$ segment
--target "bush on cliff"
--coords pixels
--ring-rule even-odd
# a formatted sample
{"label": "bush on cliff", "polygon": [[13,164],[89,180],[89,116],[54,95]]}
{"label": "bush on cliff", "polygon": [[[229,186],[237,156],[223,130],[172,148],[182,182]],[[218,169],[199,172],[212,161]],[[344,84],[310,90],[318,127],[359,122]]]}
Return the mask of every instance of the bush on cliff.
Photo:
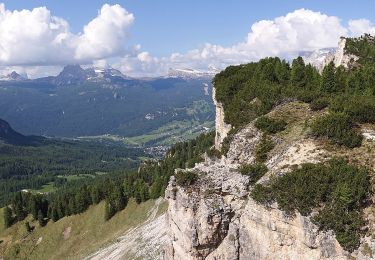
{"label": "bush on cliff", "polygon": [[198,174],[192,171],[178,171],[175,175],[176,179],[176,183],[180,186],[184,187],[192,185],[198,180]]}
{"label": "bush on cliff", "polygon": [[323,109],[327,107],[328,107],[329,103],[329,100],[326,98],[317,98],[319,99],[314,99],[310,104],[310,109],[314,111],[318,111]]}
{"label": "bush on cliff", "polygon": [[302,215],[308,216],[314,209],[318,214],[311,219],[323,230],[333,230],[339,243],[347,250],[352,251],[358,247],[361,233],[361,228],[364,222],[360,212],[364,209],[366,202],[369,198],[371,190],[369,174],[367,170],[350,165],[346,161],[339,159],[334,159],[326,163],[315,164],[306,164],[278,178],[272,179],[268,185],[255,185],[250,195],[260,203],[269,204],[273,202],[277,202],[279,208],[292,216],[297,209]]}
{"label": "bush on cliff", "polygon": [[241,174],[249,176],[250,184],[255,184],[260,178],[264,176],[264,174],[268,171],[267,167],[263,164],[255,163],[257,164],[245,164],[240,166],[239,170]]}
{"label": "bush on cliff", "polygon": [[268,135],[264,134],[255,149],[255,156],[256,162],[261,163],[263,163],[267,161],[268,157],[268,153],[273,149],[275,145],[271,138]]}
{"label": "bush on cliff", "polygon": [[332,113],[317,119],[311,126],[312,132],[315,136],[322,137],[327,137],[335,143],[339,145],[343,145],[352,148],[360,146],[362,142],[363,136],[355,130],[354,125],[351,119],[347,114],[341,113]]}
{"label": "bush on cliff", "polygon": [[270,134],[274,134],[281,131],[285,130],[285,128],[287,124],[284,120],[274,119],[265,116],[261,116],[256,120],[255,125],[256,127],[266,133]]}
{"label": "bush on cliff", "polygon": [[[327,65],[322,76],[311,64],[305,64],[301,56],[294,60],[291,65],[287,62],[278,58],[266,58],[259,61],[237,66],[231,66],[216,75],[213,81],[216,92],[216,99],[223,104],[225,113],[225,121],[237,129],[251,122],[258,117],[267,114],[278,104],[293,100],[299,100],[309,103],[312,110],[320,110],[328,106],[331,111],[346,113],[354,123],[375,123],[375,59],[369,55],[375,48],[375,39],[367,35],[358,39],[348,39],[347,46],[349,52],[360,55],[361,60],[366,60],[359,66],[349,69],[342,67],[335,68],[333,63]],[[359,144],[359,136],[350,131],[347,135],[340,137],[341,141],[337,142],[335,138],[335,143],[341,143],[351,148]],[[272,126],[268,126],[265,130],[273,131]],[[259,123],[266,123],[263,117]]]}

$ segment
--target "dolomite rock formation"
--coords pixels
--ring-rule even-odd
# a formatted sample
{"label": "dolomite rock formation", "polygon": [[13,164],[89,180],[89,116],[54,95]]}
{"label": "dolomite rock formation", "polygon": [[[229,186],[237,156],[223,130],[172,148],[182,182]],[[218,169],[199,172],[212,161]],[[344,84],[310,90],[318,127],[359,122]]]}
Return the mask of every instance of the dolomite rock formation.
{"label": "dolomite rock formation", "polygon": [[[206,158],[204,162],[196,164],[194,168],[185,170],[195,172],[198,176],[198,180],[192,185],[184,187],[177,185],[176,179],[172,176],[165,194],[169,206],[166,216],[168,238],[164,253],[164,260],[193,260],[198,259],[223,260],[252,259],[256,260],[271,259],[355,259],[366,260],[375,259],[371,252],[375,248],[375,237],[370,235],[362,238],[360,248],[351,254],[341,247],[332,231],[323,232],[307,217],[297,213],[292,217],[287,215],[277,207],[276,203],[269,206],[262,205],[254,201],[249,195],[251,188],[248,177],[239,173],[239,166],[244,163],[251,163],[255,161],[254,151],[256,146],[260,141],[262,133],[251,123],[235,134],[231,140],[230,147],[226,157],[220,159]],[[316,163],[329,159],[330,155],[317,141],[298,131],[295,126],[292,137],[274,137],[276,146],[272,151],[266,164],[269,170],[257,183],[263,183],[268,181],[271,176],[279,176],[291,170],[294,166],[304,163]],[[222,126],[218,131],[221,136],[215,140],[220,142],[227,133],[223,120],[216,123]],[[301,110],[303,106],[285,104],[278,108],[281,112],[284,108]],[[313,113],[305,111],[300,114],[315,117]],[[224,112],[220,104],[219,111]],[[371,131],[364,130],[364,135]]]}
{"label": "dolomite rock formation", "polygon": [[348,68],[352,67],[354,63],[358,60],[358,57],[352,54],[346,53],[345,49],[346,45],[346,39],[345,37],[341,37],[337,48],[335,53],[333,54],[329,54],[326,58],[323,64],[322,69],[332,61],[333,61],[336,67],[343,66],[346,68]]}
{"label": "dolomite rock formation", "polygon": [[[243,164],[250,164],[255,162],[255,149],[261,140],[262,134],[252,122],[232,136],[229,150],[226,156],[219,159],[206,157],[204,162],[196,164],[194,168],[183,170],[197,173],[198,179],[194,184],[187,186],[179,186],[172,175],[165,194],[169,207],[166,215],[168,239],[164,253],[164,260],[194,260],[199,259],[220,260],[307,259],[311,260],[320,259],[353,259],[366,260],[375,259],[375,237],[371,233],[362,239],[359,249],[351,253],[347,252],[341,247],[332,231],[322,231],[311,221],[309,216],[303,216],[296,211],[294,216],[289,216],[279,209],[276,203],[266,206],[258,203],[250,197],[251,188],[248,177],[240,174],[239,167]],[[318,163],[328,159],[334,155],[324,149],[317,140],[309,138],[304,129],[304,122],[317,116],[307,107],[291,100],[274,109],[271,113],[279,111],[296,112],[301,118],[283,135],[272,137],[275,144],[265,164],[269,170],[257,183],[261,184],[269,181],[271,177],[277,177],[304,163]],[[215,88],[213,88],[213,97],[216,108],[216,130],[215,147],[219,150],[223,141],[231,129],[231,125],[225,123],[223,105],[215,99]],[[338,66],[342,65],[349,68],[358,58],[345,52],[346,38],[341,38],[337,52],[331,59]],[[372,140],[373,130],[364,129],[363,134],[366,139]],[[375,217],[370,222],[375,224]],[[373,216],[370,212],[367,216]]]}
{"label": "dolomite rock formation", "polygon": [[[351,258],[348,252],[344,251],[335,238],[333,232],[323,232],[306,217],[301,215],[297,212],[294,217],[290,217],[273,205],[266,207],[257,203],[248,196],[248,177],[239,174],[234,164],[228,164],[218,160],[214,161],[209,160],[189,170],[199,173],[199,180],[194,185],[187,187],[178,186],[173,176],[165,193],[169,203],[167,215],[168,240],[164,254],[164,260],[193,260],[198,259],[223,260],[252,259],[256,260],[271,259],[289,260],[300,259],[355,259],[366,260],[375,259],[370,255],[364,253],[363,247],[354,254],[355,258]],[[362,242],[366,244],[368,248],[375,248],[375,239],[367,236]]]}
{"label": "dolomite rock formation", "polygon": [[[187,187],[181,187],[176,184],[176,180],[173,176],[165,193],[169,203],[169,208],[167,214],[167,222],[169,239],[164,258],[169,260],[174,259],[269,259],[347,259],[348,253],[343,250],[336,240],[332,232],[321,232],[308,218],[296,213],[296,217],[288,217],[274,205],[269,208],[257,203],[248,196],[248,177],[241,175],[238,171],[238,166],[245,161],[249,163],[254,161],[254,146],[260,141],[261,133],[251,124],[235,135],[226,158],[221,160],[212,160],[208,159],[203,163],[197,164],[194,168],[186,170],[195,172],[199,175],[199,179],[194,185]],[[272,157],[269,161],[269,166],[275,171],[281,168],[286,169],[285,165],[290,162],[306,162],[318,160],[320,154],[316,151],[316,147],[311,144],[311,140],[300,140],[295,143],[284,147],[283,151]],[[292,152],[305,143],[311,145],[300,153]]]}
{"label": "dolomite rock formation", "polygon": [[221,149],[221,145],[224,139],[228,134],[231,129],[232,128],[230,124],[225,123],[224,116],[224,109],[222,103],[218,102],[216,99],[216,91],[214,87],[212,93],[214,103],[216,108],[215,129],[216,129],[215,144],[215,148],[219,150]]}

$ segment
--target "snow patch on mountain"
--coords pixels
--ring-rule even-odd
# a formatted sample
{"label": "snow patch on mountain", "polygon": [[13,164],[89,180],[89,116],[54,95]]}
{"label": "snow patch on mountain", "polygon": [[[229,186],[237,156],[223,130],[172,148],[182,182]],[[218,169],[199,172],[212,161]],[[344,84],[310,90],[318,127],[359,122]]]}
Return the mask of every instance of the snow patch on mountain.
{"label": "snow patch on mountain", "polygon": [[298,54],[302,57],[306,64],[310,64],[317,68],[320,71],[322,71],[326,60],[327,60],[327,57],[334,56],[337,48],[322,48],[324,49],[320,49],[312,51],[307,51],[301,52]]}
{"label": "snow patch on mountain", "polygon": [[220,70],[212,66],[208,66],[208,70],[201,70],[189,68],[170,68],[167,77],[182,78],[188,79],[203,78],[213,78]]}
{"label": "snow patch on mountain", "polygon": [[119,71],[110,67],[106,68],[93,67],[83,68],[79,65],[66,65],[63,69],[56,77],[49,77],[36,80],[46,80],[57,86],[80,85],[84,84],[88,82],[103,83],[115,83],[124,80],[128,80],[132,78],[126,76]]}

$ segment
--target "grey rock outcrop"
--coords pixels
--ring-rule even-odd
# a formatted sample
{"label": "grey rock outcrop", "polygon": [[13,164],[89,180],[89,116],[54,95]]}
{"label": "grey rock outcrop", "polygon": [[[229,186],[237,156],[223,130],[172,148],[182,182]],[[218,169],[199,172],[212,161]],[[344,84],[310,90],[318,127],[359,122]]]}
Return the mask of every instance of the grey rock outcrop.
{"label": "grey rock outcrop", "polygon": [[[303,216],[296,212],[295,216],[291,217],[278,209],[276,204],[269,206],[258,204],[249,195],[251,188],[248,177],[240,174],[238,167],[244,163],[253,163],[255,159],[254,151],[261,138],[261,132],[251,123],[233,136],[227,156],[217,160],[208,158],[202,163],[196,164],[194,168],[185,170],[195,172],[198,176],[198,180],[192,185],[184,187],[177,185],[175,177],[171,179],[165,195],[169,203],[167,214],[168,241],[165,250],[164,259],[168,260],[181,259],[191,260],[200,259],[222,260],[254,259],[348,259],[349,253],[343,250],[337,241],[333,233],[320,231],[316,225],[312,223],[309,217]],[[322,151],[316,147],[313,140],[302,136],[286,144],[282,139],[278,140],[275,151],[266,163],[270,171],[259,182],[261,183],[272,174],[280,175],[288,171],[290,165],[323,160]],[[225,128],[219,130],[220,134],[225,133]],[[367,257],[358,259],[372,259]],[[221,136],[216,141],[222,140]]]}
{"label": "grey rock outcrop", "polygon": [[[306,217],[302,216],[298,213],[293,217],[289,217],[275,206],[266,207],[257,203],[248,196],[248,177],[241,175],[238,171],[239,163],[246,159],[252,161],[253,157],[249,149],[246,156],[240,153],[235,153],[235,147],[242,147],[244,136],[248,135],[247,144],[251,147],[259,141],[260,136],[251,124],[235,136],[230,148],[231,154],[224,160],[207,160],[203,163],[198,164],[192,169],[186,170],[195,172],[199,175],[199,179],[194,185],[187,187],[181,187],[176,184],[176,180],[173,176],[166,191],[166,197],[169,202],[167,221],[169,240],[165,253],[165,259],[263,259],[347,259],[347,254],[340,246],[331,232],[322,232]],[[288,156],[288,150],[284,153]]]}
{"label": "grey rock outcrop", "polygon": [[216,108],[215,129],[216,129],[215,142],[215,148],[219,150],[220,150],[222,145],[221,145],[224,139],[228,134],[231,129],[231,125],[226,123],[225,120],[224,112],[224,108],[222,103],[217,101],[216,98],[216,91],[214,87],[212,93],[214,103]]}
{"label": "grey rock outcrop", "polygon": [[[312,260],[319,259],[354,259],[366,260],[375,259],[375,236],[369,236],[362,238],[360,248],[350,254],[341,247],[332,231],[322,231],[311,221],[310,216],[302,216],[298,211],[291,217],[278,208],[276,203],[269,205],[263,205],[258,203],[249,195],[253,186],[249,185],[249,177],[241,174],[238,168],[243,164],[250,164],[255,162],[255,150],[261,139],[262,133],[256,128],[252,122],[232,136],[227,156],[217,159],[206,157],[204,162],[197,164],[191,169],[181,170],[187,172],[194,172],[198,177],[194,184],[187,186],[179,186],[173,175],[166,190],[165,196],[169,203],[167,218],[168,240],[164,254],[164,260],[194,260],[199,259],[221,260],[306,259]],[[265,164],[269,170],[257,183],[262,184],[267,182],[273,178],[282,175],[304,163],[318,163],[333,157],[317,140],[310,138],[301,124],[296,123],[290,130],[295,129],[283,135],[276,135],[272,137],[275,144]],[[215,100],[215,88],[213,94],[217,114],[215,147],[220,150],[222,142],[232,127],[225,123],[223,106]],[[294,109],[305,116],[302,120],[316,117],[309,109],[300,111],[306,106],[282,104],[278,109]],[[335,57],[340,65],[347,64],[348,59],[355,59],[340,51]],[[345,38],[340,41],[341,50],[345,50]]]}
{"label": "grey rock outcrop", "polygon": [[345,37],[341,37],[337,48],[335,53],[327,56],[323,64],[322,69],[331,62],[333,61],[336,67],[342,66],[346,68],[351,68],[355,63],[358,59],[358,57],[352,54],[346,52],[346,43],[347,41]]}

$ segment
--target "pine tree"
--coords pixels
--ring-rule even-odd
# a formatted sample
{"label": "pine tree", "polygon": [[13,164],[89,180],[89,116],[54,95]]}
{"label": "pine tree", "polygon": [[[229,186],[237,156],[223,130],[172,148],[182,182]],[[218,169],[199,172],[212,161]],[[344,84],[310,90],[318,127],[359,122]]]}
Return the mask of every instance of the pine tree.
{"label": "pine tree", "polygon": [[332,93],[336,92],[335,75],[335,66],[333,62],[330,62],[329,64],[325,66],[323,70],[322,77],[321,90],[328,93]]}
{"label": "pine tree", "polygon": [[144,182],[141,188],[141,201],[143,202],[147,201],[150,197],[149,196],[149,192],[148,187]]}
{"label": "pine tree", "polygon": [[93,204],[98,204],[100,202],[101,198],[100,199],[100,194],[99,190],[97,186],[94,186],[91,190],[90,194],[91,196],[91,200]]}
{"label": "pine tree", "polygon": [[41,210],[39,210],[38,213],[38,221],[40,226],[43,227],[46,225],[46,222],[43,214]]}
{"label": "pine tree", "polygon": [[115,214],[115,210],[112,204],[111,205],[111,201],[107,198],[105,201],[105,219],[106,221],[112,218]]}
{"label": "pine tree", "polygon": [[84,212],[87,208],[86,200],[85,195],[85,194],[84,190],[80,190],[75,196],[75,213],[80,213]]}
{"label": "pine tree", "polygon": [[151,187],[150,192],[150,197],[153,199],[157,199],[160,195],[161,197],[162,185],[162,181],[160,177],[156,177]]}
{"label": "pine tree", "polygon": [[58,221],[59,220],[59,216],[57,211],[56,208],[57,207],[53,207],[51,211],[52,211],[51,213],[51,217],[54,222]]}
{"label": "pine tree", "polygon": [[305,65],[304,61],[302,57],[298,57],[298,58],[293,60],[291,72],[291,84],[296,87],[302,87],[306,86],[306,78]]}
{"label": "pine tree", "polygon": [[288,63],[284,60],[283,61],[276,64],[275,72],[276,74],[277,79],[280,84],[285,84],[289,81],[290,75],[290,67]]}
{"label": "pine tree", "polygon": [[320,75],[318,71],[315,67],[310,64],[309,64],[305,67],[306,85],[306,89],[310,90],[314,90],[318,88],[316,87],[319,87],[321,83],[320,82]]}
{"label": "pine tree", "polygon": [[20,221],[22,221],[26,216],[27,215],[24,209],[22,193],[20,192],[18,192],[14,198],[13,203],[13,208],[15,212],[17,220]]}
{"label": "pine tree", "polygon": [[116,212],[120,211],[124,209],[127,203],[127,200],[122,190],[121,186],[116,185],[115,187],[114,185],[114,190],[112,196],[113,196],[113,200],[115,205],[115,210]]}
{"label": "pine tree", "polygon": [[8,206],[4,208],[4,223],[6,228],[10,227],[13,223],[13,220],[12,211]]}
{"label": "pine tree", "polygon": [[35,221],[36,219],[37,221],[38,215],[38,206],[35,198],[33,197],[35,196],[33,196],[30,201],[31,205],[30,206],[30,212],[32,215]]}
{"label": "pine tree", "polygon": [[263,80],[266,80],[270,82],[276,82],[277,78],[275,71],[274,64],[272,64],[271,62],[267,64],[262,68],[262,72],[261,76]]}
{"label": "pine tree", "polygon": [[338,66],[340,67],[336,68],[335,75],[335,91],[338,92],[343,93],[347,91],[348,85],[347,78],[348,78],[347,74],[348,74],[347,70],[342,66]]}

